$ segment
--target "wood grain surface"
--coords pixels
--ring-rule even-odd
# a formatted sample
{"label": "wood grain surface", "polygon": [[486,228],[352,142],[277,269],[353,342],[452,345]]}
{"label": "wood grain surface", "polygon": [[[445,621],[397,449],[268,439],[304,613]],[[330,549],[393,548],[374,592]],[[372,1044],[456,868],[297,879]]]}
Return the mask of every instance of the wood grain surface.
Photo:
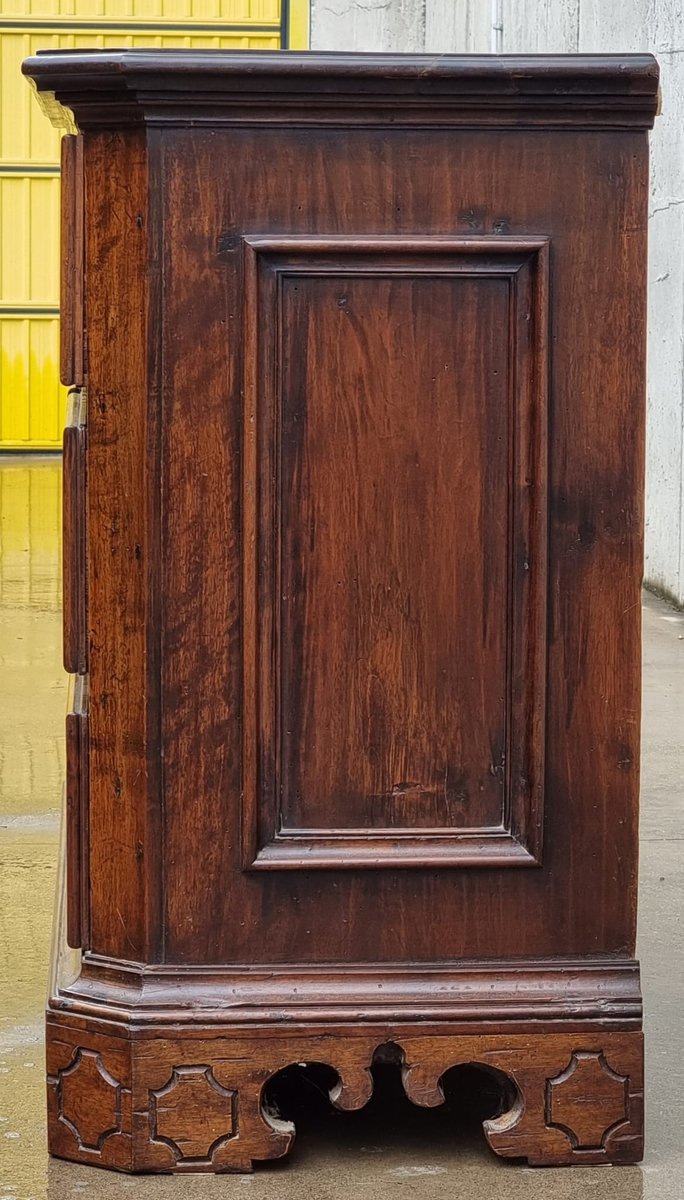
{"label": "wood grain surface", "polygon": [[[167,482],[162,564],[165,622],[162,636],[166,943],[170,960],[249,963],[257,945],[263,962],[410,961],[489,957],[553,955],[633,953],[635,927],[643,449],[646,142],[643,132],[606,135],[597,156],[596,135],[564,133],[560,154],[558,135],[427,131],[272,132],[263,130],[165,131],[163,154],[165,251],[163,464]],[[483,869],[337,870],[246,871],[238,833],[245,796],[243,779],[245,714],[240,699],[249,664],[242,605],[244,560],[252,555],[249,529],[240,536],[251,427],[241,414],[245,362],[242,236],[367,235],[500,237],[502,222],[510,236],[549,237],[549,438],[535,449],[548,463],[547,617],[533,633],[533,646],[547,639],[543,866],[491,875]],[[296,671],[297,642],[289,644],[289,707],[280,717],[300,720],[322,688],[331,689],[322,734],[332,763],[344,759],[350,716],[362,704],[342,688],[334,724],[331,672],[350,643],[347,625],[307,630],[307,654],[318,638],[320,679]],[[321,421],[340,429],[338,370],[322,376],[302,413],[299,446],[313,445],[322,466]],[[393,508],[384,496],[380,528],[365,501],[366,533],[355,551],[371,567],[367,546],[378,546],[391,565]],[[503,573],[491,564],[490,646],[508,621]],[[449,487],[440,521],[447,561],[457,543],[458,510]],[[309,528],[295,510],[287,545],[314,569]],[[327,501],[348,542],[351,531],[333,469],[327,469]],[[316,355],[315,339],[300,339],[290,365],[278,360],[284,381],[307,370],[304,355]],[[443,598],[431,595],[435,644],[444,644],[446,585]],[[360,460],[359,497],[369,497],[381,454],[376,447],[374,468]],[[321,753],[308,736],[304,779],[323,771]],[[473,696],[473,680],[452,679],[444,696]],[[277,663],[263,654],[261,697],[277,676]],[[450,420],[468,402],[455,371]],[[366,913],[393,912],[380,940]],[[188,854],[188,804],[202,859]],[[282,193],[269,185],[275,161],[290,184]],[[424,522],[419,541],[427,554],[439,536]],[[271,567],[263,539],[256,557],[263,579]],[[522,546],[507,537],[507,552],[524,569]],[[401,548],[404,566],[421,558],[415,546]],[[308,481],[299,473],[293,495],[300,504]],[[486,496],[493,524],[499,485]],[[397,770],[375,795],[404,782]],[[427,478],[446,480],[440,457]],[[404,417],[418,401],[399,394]],[[359,632],[366,657],[370,638],[365,621]],[[415,386],[417,368],[409,361],[404,371]],[[286,578],[303,568],[285,559]],[[458,359],[472,386],[473,367]],[[214,536],[197,538],[200,521]],[[306,284],[329,296],[323,281]],[[361,668],[346,663],[346,681]],[[492,328],[481,345],[496,344]],[[357,392],[370,390],[360,373]],[[351,471],[340,455],[337,472]],[[316,178],[315,205],[307,189]]]}
{"label": "wood grain surface", "polygon": [[145,135],[108,133],[85,139],[84,152],[87,202],[86,241],[87,340],[89,349],[88,394],[87,578],[90,694],[90,819],[89,836],[92,947],[99,952],[134,960],[157,957],[163,938],[160,920],[160,867],[159,610],[159,408],[154,363],[159,326],[155,303],[157,280],[149,243],[154,231],[153,201],[149,198],[148,145]]}
{"label": "wood grain surface", "polygon": [[546,426],[547,244],[544,239],[390,238],[246,239],[245,378],[243,500],[244,657],[243,792],[245,865],[263,868],[534,865],[540,853],[543,799],[546,561]]}
{"label": "wood grain surface", "polygon": [[61,139],[61,249],[60,342],[60,379],[65,386],[79,388],[85,385],[85,274],[84,265],[85,207],[83,157],[83,139],[70,133]]}

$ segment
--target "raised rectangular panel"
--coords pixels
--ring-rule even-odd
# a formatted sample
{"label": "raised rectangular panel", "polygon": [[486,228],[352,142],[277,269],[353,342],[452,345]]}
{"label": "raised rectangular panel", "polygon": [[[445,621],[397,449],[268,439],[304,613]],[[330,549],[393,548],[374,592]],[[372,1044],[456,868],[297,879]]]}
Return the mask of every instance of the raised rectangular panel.
{"label": "raised rectangular panel", "polygon": [[248,868],[536,865],[541,859],[543,805],[546,557],[547,240],[539,237],[252,237],[244,239],[245,308],[243,507],[243,863]]}

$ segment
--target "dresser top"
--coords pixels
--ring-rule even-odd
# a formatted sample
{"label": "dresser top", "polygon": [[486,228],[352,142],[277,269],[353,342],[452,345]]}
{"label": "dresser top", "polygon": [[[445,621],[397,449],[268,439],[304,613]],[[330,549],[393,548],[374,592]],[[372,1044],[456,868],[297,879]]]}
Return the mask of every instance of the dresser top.
{"label": "dresser top", "polygon": [[129,125],[206,123],[307,125],[333,124],[483,127],[650,128],[658,105],[658,65],[651,55],[388,55],[327,52],[166,50],[62,51],[43,52],[23,63],[23,70],[37,88],[44,108],[55,124],[72,128],[119,128]]}

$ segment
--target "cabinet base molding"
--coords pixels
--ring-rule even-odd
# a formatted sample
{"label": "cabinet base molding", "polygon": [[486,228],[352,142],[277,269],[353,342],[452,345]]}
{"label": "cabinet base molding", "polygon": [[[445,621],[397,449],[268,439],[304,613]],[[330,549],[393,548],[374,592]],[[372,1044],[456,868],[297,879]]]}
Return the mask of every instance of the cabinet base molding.
{"label": "cabinet base molding", "polygon": [[98,1022],[54,1012],[48,1018],[47,1039],[50,1153],[65,1159],[132,1172],[251,1172],[254,1162],[286,1156],[295,1139],[295,1127],[264,1106],[266,1084],[277,1072],[294,1063],[324,1063],[339,1074],[329,1099],[344,1111],[362,1109],[373,1093],[372,1063],[389,1055],[400,1064],[404,1090],[414,1104],[433,1108],[445,1102],[441,1079],[450,1068],[469,1063],[502,1074],[508,1082],[501,1114],[483,1123],[490,1149],[502,1157],[526,1159],[531,1166],[638,1163],[643,1152],[643,1041],[641,1032],[485,1033],[454,1034],[449,1025],[386,1024],[325,1027],[217,1028],[131,1029],[125,1037],[97,1030]]}

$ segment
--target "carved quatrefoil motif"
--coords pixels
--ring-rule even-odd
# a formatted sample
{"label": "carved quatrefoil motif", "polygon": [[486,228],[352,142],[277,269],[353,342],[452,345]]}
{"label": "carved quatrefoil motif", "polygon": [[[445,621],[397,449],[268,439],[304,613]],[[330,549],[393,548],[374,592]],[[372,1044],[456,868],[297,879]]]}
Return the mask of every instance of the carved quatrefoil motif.
{"label": "carved quatrefoil motif", "polygon": [[237,1134],[236,1109],[236,1092],[225,1088],[216,1080],[209,1065],[176,1067],[164,1087],[150,1092],[150,1122],[153,1139],[168,1144],[177,1160],[210,1161],[218,1146]]}
{"label": "carved quatrefoil motif", "polygon": [[628,1117],[628,1103],[627,1078],[614,1072],[601,1053],[578,1051],[572,1054],[569,1064],[559,1075],[547,1081],[546,1096],[547,1124],[560,1129],[567,1134],[574,1148],[580,1150],[595,1150],[603,1148],[608,1134]]}
{"label": "carved quatrefoil motif", "polygon": [[59,1118],[70,1130],[78,1142],[79,1149],[99,1154],[106,1139],[121,1131],[121,1099],[122,1085],[107,1071],[99,1054],[90,1050],[79,1048],[69,1066],[57,1074],[57,1090]]}

